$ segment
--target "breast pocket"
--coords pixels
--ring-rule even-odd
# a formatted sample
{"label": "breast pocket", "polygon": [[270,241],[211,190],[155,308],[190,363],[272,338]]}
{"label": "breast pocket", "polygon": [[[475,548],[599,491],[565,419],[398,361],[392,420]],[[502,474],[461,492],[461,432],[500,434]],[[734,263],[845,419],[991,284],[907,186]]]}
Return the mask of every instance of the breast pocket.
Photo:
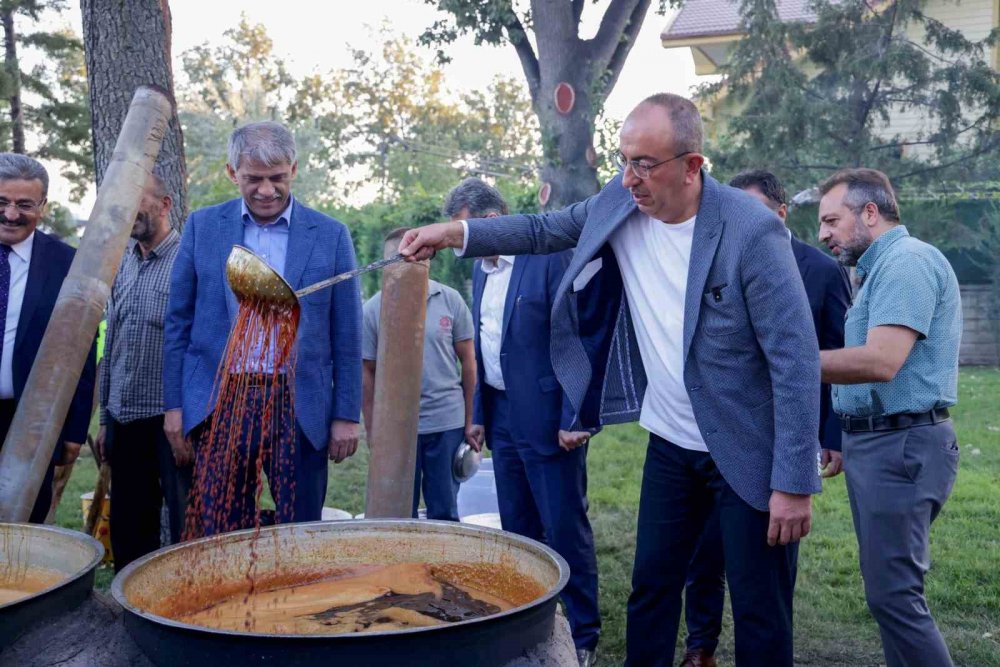
{"label": "breast pocket", "polygon": [[721,284],[709,287],[702,296],[701,318],[701,328],[709,336],[730,336],[748,330],[749,326],[749,319],[745,302],[735,285]]}
{"label": "breast pocket", "polygon": [[159,329],[163,329],[166,309],[168,304],[169,294],[169,288],[163,288],[155,287],[149,290],[149,298],[145,306],[145,321],[150,326]]}

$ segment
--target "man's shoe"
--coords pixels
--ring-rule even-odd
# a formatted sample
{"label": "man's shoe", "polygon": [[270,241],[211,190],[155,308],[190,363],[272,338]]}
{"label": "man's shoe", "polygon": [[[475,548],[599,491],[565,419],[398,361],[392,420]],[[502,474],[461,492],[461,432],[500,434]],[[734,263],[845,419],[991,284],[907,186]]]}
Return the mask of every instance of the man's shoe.
{"label": "man's shoe", "polygon": [[579,667],[594,667],[596,664],[596,656],[597,654],[596,649],[579,649],[576,651]]}
{"label": "man's shoe", "polygon": [[686,651],[684,658],[679,667],[716,667],[716,661],[713,654],[708,653],[702,649],[695,649]]}

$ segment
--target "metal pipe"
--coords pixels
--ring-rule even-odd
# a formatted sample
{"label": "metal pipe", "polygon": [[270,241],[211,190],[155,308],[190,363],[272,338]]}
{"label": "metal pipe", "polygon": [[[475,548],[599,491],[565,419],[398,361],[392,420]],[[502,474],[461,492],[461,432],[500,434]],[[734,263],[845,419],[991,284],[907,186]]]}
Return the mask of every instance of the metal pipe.
{"label": "metal pipe", "polygon": [[0,456],[0,521],[24,522],[28,519],[63,427],[67,413],[104,309],[136,216],[144,188],[167,130],[172,107],[167,96],[153,88],[139,87],[135,93],[75,258],[63,283]]}
{"label": "metal pipe", "polygon": [[[407,518],[411,516],[422,378],[422,363],[428,287],[429,264],[422,262],[398,264],[385,268],[382,278],[382,290],[372,426],[369,442],[370,455],[366,493],[366,518]],[[387,242],[384,251],[386,258],[396,254],[399,239]]]}

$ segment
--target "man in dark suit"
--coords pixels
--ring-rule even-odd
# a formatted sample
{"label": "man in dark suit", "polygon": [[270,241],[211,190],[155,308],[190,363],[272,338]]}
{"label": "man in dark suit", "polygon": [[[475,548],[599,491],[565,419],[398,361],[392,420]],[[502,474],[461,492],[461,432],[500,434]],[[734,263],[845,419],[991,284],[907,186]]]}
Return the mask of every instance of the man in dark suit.
{"label": "man in dark suit", "polygon": [[[0,363],[0,448],[5,440],[64,279],[68,272],[75,252],[73,248],[36,229],[45,212],[48,182],[47,171],[36,160],[20,154],[2,153],[0,157],[0,320],[5,326],[0,348],[3,354]],[[82,373],[61,434],[29,519],[32,523],[43,523],[50,508],[54,465],[65,465],[75,460],[87,435],[92,410],[96,368],[96,349],[92,348]]]}
{"label": "man in dark suit", "polygon": [[[586,458],[588,433],[562,432],[563,395],[550,362],[550,315],[553,299],[571,256],[570,251],[544,256],[521,255],[488,257],[476,263],[473,272],[473,326],[478,377],[473,405],[473,438],[488,445],[492,451],[502,528],[547,543],[566,559],[571,569],[570,580],[562,594],[581,665],[592,665],[600,633],[597,564],[591,527],[587,515],[587,485]],[[468,178],[450,192],[443,212],[453,219],[493,217],[507,213],[507,206],[499,192],[478,179]]]}
{"label": "man in dark suit", "polygon": [[737,666],[791,667],[793,663],[792,605],[798,541],[811,531],[811,495],[821,490],[818,472],[819,352],[808,304],[784,226],[775,214],[749,194],[716,182],[703,168],[701,117],[691,100],[665,93],[648,97],[630,113],[622,127],[616,160],[622,171],[596,195],[559,211],[442,223],[410,231],[400,246],[409,261],[421,261],[438,249],[453,247],[470,257],[551,253],[577,248],[553,300],[551,327],[552,366],[573,413],[574,429],[637,420],[650,432],[641,490],[632,592],[628,605],[626,664],[635,667],[669,667],[673,659],[688,565],[715,506],[719,508],[734,615]]}
{"label": "man in dark suit", "polygon": [[[297,168],[295,139],[286,127],[276,122],[258,122],[236,128],[229,140],[227,173],[240,192],[239,198],[193,212],[185,226],[173,268],[164,328],[163,375],[164,427],[178,466],[186,465],[197,455],[191,504],[200,510],[199,531],[209,535],[254,525],[260,456],[276,506],[277,522],[320,520],[327,488],[328,458],[339,463],[356,452],[361,405],[361,304],[359,283],[356,278],[301,298],[296,344],[298,348],[293,387],[289,386],[287,369],[277,366],[273,353],[229,372],[244,374],[248,418],[231,467],[210,465],[212,453],[200,434],[205,432],[215,406],[215,379],[239,305],[224,275],[226,260],[234,245],[244,245],[258,254],[295,290],[357,267],[350,233],[344,224],[309,208],[290,194]],[[294,400],[295,424],[286,419],[273,420],[273,432],[259,434],[264,403],[287,406]],[[230,509],[214,506],[224,504],[212,495],[220,489],[235,488]]]}
{"label": "man in dark suit", "polygon": [[[685,656],[679,667],[715,667],[714,654],[721,630],[724,603],[725,581],[722,538],[717,517],[712,517],[690,564],[685,595],[685,614],[688,631]],[[846,271],[831,257],[788,233],[792,248],[807,296],[820,349],[839,349],[843,347],[845,315],[850,305],[850,286]],[[830,385],[821,383],[819,437],[821,445],[821,463],[824,477],[833,477],[842,471],[840,420],[832,410]],[[748,192],[785,220],[788,212],[786,192],[777,177],[767,171],[758,170],[740,173],[728,185]]]}

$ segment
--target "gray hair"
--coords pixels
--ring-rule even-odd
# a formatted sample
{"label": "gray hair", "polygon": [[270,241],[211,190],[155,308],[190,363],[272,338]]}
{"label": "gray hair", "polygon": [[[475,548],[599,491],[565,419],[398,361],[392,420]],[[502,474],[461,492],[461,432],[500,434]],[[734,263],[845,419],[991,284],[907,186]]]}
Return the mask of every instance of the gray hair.
{"label": "gray hair", "polygon": [[281,123],[270,121],[262,121],[248,124],[234,130],[229,139],[228,146],[228,163],[235,170],[239,168],[240,160],[244,157],[270,167],[283,163],[294,164],[297,156],[295,140],[291,132]]}
{"label": "gray hair", "polygon": [[694,103],[682,96],[670,93],[659,93],[646,98],[640,105],[648,104],[661,107],[669,113],[673,135],[674,148],[677,153],[688,152],[701,153],[703,145],[703,127],[701,115]]}
{"label": "gray hair", "polygon": [[846,168],[840,170],[819,185],[820,194],[824,196],[838,185],[844,184],[848,188],[842,202],[858,216],[868,203],[875,204],[879,212],[885,220],[896,223],[900,222],[899,208],[894,189],[888,176],[880,171],[868,168]]}
{"label": "gray hair", "polygon": [[165,171],[164,167],[157,161],[149,175],[149,184],[152,185],[153,193],[156,197],[172,196],[166,184]]}
{"label": "gray hair", "polygon": [[464,209],[468,209],[470,216],[476,218],[485,217],[491,213],[505,216],[508,212],[508,207],[503,197],[498,190],[477,178],[471,177],[465,179],[448,193],[441,211],[446,217],[451,218],[458,214]]}
{"label": "gray hair", "polygon": [[0,181],[11,180],[39,180],[42,185],[42,194],[43,198],[47,197],[49,178],[46,170],[42,164],[36,160],[23,154],[11,153],[0,153]]}

